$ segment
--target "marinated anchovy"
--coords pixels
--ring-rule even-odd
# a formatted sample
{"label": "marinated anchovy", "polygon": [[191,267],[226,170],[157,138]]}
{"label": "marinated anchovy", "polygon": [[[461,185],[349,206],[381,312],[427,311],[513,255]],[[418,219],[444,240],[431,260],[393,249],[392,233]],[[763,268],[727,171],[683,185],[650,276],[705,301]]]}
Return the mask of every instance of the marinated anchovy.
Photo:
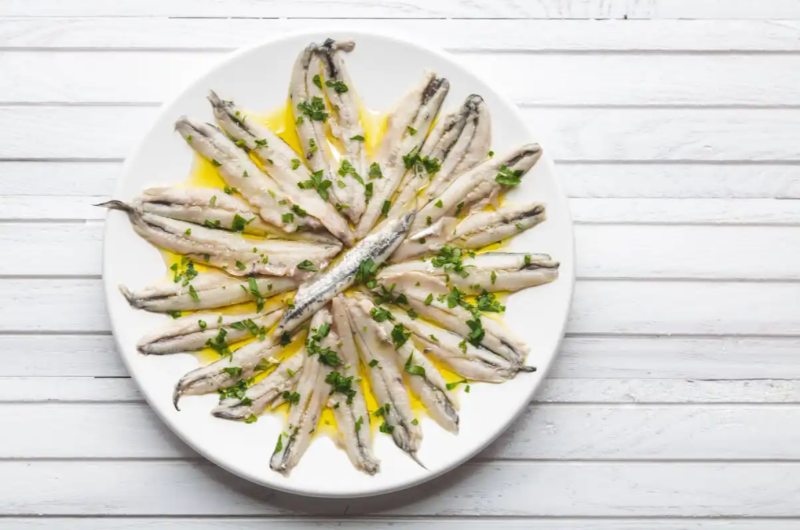
{"label": "marinated anchovy", "polygon": [[262,240],[248,240],[239,235],[139,211],[120,201],[110,201],[100,206],[126,211],[134,229],[138,234],[155,246],[190,257],[198,262],[220,268],[235,276],[244,276],[258,274],[277,276],[305,277],[325,267],[330,259],[336,256],[342,247],[337,244],[327,244],[301,241],[266,239]]}
{"label": "marinated anchovy", "polygon": [[[309,334],[306,347],[308,355],[298,381],[296,391],[299,395],[290,408],[287,431],[288,435],[278,443],[278,448],[271,457],[270,468],[276,471],[287,474],[295,467],[306,450],[316,429],[327,400],[330,386],[325,382],[332,369],[325,364],[319,353],[313,353],[316,348],[330,348],[335,344],[328,334],[331,323],[330,313],[323,308],[315,314],[311,323],[312,331],[316,335]],[[328,332],[322,333],[323,326],[327,326]],[[307,355],[302,350],[298,354]]]}
{"label": "marinated anchovy", "polygon": [[221,175],[229,186],[234,187],[257,209],[264,220],[289,232],[294,232],[300,229],[317,230],[321,227],[319,222],[312,218],[295,215],[297,207],[274,180],[266,174],[252,161],[244,150],[239,147],[220,130],[212,125],[194,120],[184,116],[176,122],[176,129],[196,152],[212,162],[218,169]]}
{"label": "marinated anchovy", "polygon": [[[419,315],[465,338],[470,337],[473,329],[468,322],[476,322],[473,313],[456,303],[451,307],[448,298],[453,292],[440,280],[434,277],[417,273],[407,273],[382,281],[394,286],[393,293],[406,295],[410,308],[415,310]],[[527,346],[510,330],[498,322],[490,318],[481,318],[480,323],[484,334],[480,342],[481,346],[501,356],[514,364],[522,365],[529,350]]]}
{"label": "marinated anchovy", "polygon": [[241,347],[231,352],[224,335],[220,338],[214,340],[213,347],[225,356],[209,365],[193,370],[182,377],[177,383],[173,393],[173,402],[177,410],[179,398],[183,395],[199,395],[214,392],[233,385],[240,381],[250,379],[256,372],[265,370],[272,365],[277,363],[275,356],[279,354],[282,348],[281,344],[268,336],[263,340],[256,340]]}
{"label": "marinated anchovy", "polygon": [[352,285],[362,263],[370,260],[375,267],[384,262],[395,250],[404,239],[414,218],[415,211],[388,223],[380,230],[360,241],[353,249],[349,250],[335,266],[321,274],[313,281],[301,286],[294,300],[294,306],[284,316],[278,327],[277,334],[293,330],[336,296]]}
{"label": "marinated anchovy", "polygon": [[322,61],[324,89],[331,106],[331,116],[330,120],[331,132],[341,143],[343,148],[339,168],[330,168],[339,175],[335,176],[337,183],[331,189],[340,204],[350,206],[342,211],[354,223],[358,222],[366,207],[363,178],[367,175],[366,153],[364,131],[360,121],[359,105],[354,87],[341,52],[350,52],[356,47],[353,41],[336,41],[328,38],[319,49]]}
{"label": "marinated anchovy", "polygon": [[338,350],[344,365],[336,370],[342,374],[342,378],[337,378],[336,382],[345,381],[344,386],[352,385],[352,390],[346,393],[334,392],[328,402],[334,413],[341,443],[354,466],[370,474],[375,474],[379,469],[379,462],[373,453],[368,410],[361,386],[358,382],[360,380],[358,371],[359,359],[353,337],[352,327],[345,300],[341,294],[332,300],[333,324],[338,341]]}
{"label": "marinated anchovy", "polygon": [[414,336],[415,341],[423,347],[423,352],[432,356],[451,370],[462,377],[472,380],[499,383],[503,382],[514,377],[521,367],[494,353],[480,346],[476,347],[459,335],[451,331],[440,328],[418,318],[413,319],[407,316],[405,312],[398,310],[392,310],[395,321],[404,325]]}
{"label": "marinated anchovy", "polygon": [[[409,272],[417,272],[436,276],[441,279],[448,278],[448,283],[457,287],[468,294],[480,294],[484,289],[488,292],[514,292],[554,281],[558,276],[559,263],[546,254],[534,254],[495,252],[479,254],[472,257],[466,257],[467,253],[463,252],[464,257],[460,262],[458,271],[453,270],[453,264],[444,256],[427,260],[414,260],[396,264],[382,269],[377,276],[391,285],[391,278]],[[449,249],[450,253],[457,252],[460,258],[462,251],[458,249]]]}
{"label": "marinated anchovy", "polygon": [[261,302],[278,294],[296,289],[300,282],[292,278],[278,277],[253,277],[246,279],[233,277],[218,271],[207,271],[199,274],[186,285],[172,280],[161,280],[140,289],[133,290],[121,285],[119,289],[132,306],[149,311],[165,313],[174,311],[197,310],[223,307],[248,302]]}
{"label": "marinated anchovy", "polygon": [[[376,327],[375,334],[387,340],[382,343],[390,350],[394,351],[396,364],[404,371],[406,380],[409,386],[419,398],[432,418],[445,429],[453,433],[457,433],[459,424],[458,405],[456,398],[446,387],[446,383],[440,373],[428,359],[414,349],[405,329],[402,325],[383,318],[368,318],[365,322],[359,321],[359,324],[369,327]],[[374,316],[378,308],[370,301],[359,297],[362,310]]]}
{"label": "marinated anchovy", "polygon": [[422,439],[422,431],[412,411],[410,397],[404,383],[392,342],[382,329],[373,325],[365,325],[372,319],[368,313],[370,304],[366,302],[360,303],[353,299],[345,299],[352,321],[360,324],[354,327],[356,332],[354,336],[364,364],[368,366],[368,372],[373,393],[380,407],[377,412],[384,420],[380,430],[391,435],[395,444],[421,465],[416,455]]}
{"label": "marinated anchovy", "polygon": [[281,188],[291,202],[316,219],[334,236],[348,246],[352,246],[354,241],[352,232],[346,220],[339,215],[333,205],[326,200],[331,190],[321,189],[313,187],[314,181],[306,166],[299,161],[298,155],[286,142],[261,123],[248,117],[244,111],[236,107],[232,101],[224,101],[212,91],[209,96],[218,124],[243,147],[257,156],[266,172]]}
{"label": "marinated anchovy", "polygon": [[412,207],[417,199],[422,206],[444,191],[455,178],[484,161],[488,155],[491,142],[491,120],[488,107],[480,95],[469,95],[461,108],[439,119],[420,150],[421,161],[429,160],[427,167],[424,163],[415,165],[416,171],[407,171],[399,189],[400,193],[391,211],[397,215]]}
{"label": "marinated anchovy", "polygon": [[546,220],[545,205],[536,203],[509,206],[493,211],[485,211],[473,213],[463,220],[452,217],[444,217],[431,226],[419,231],[404,241],[390,259],[395,262],[404,261],[428,253],[438,252],[444,245],[449,244],[467,249],[479,249],[524,231]]}
{"label": "marinated anchovy", "polygon": [[419,153],[428,131],[449,89],[449,82],[431,72],[426,72],[421,83],[405,95],[388,118],[388,129],[383,138],[375,161],[377,172],[370,171],[376,178],[370,180],[373,190],[372,196],[363,215],[356,228],[356,238],[364,237],[380,219],[381,215],[389,215],[392,209],[391,198],[401,181],[407,169],[413,171],[418,162],[422,163]]}
{"label": "marinated anchovy", "polygon": [[274,307],[261,313],[245,315],[224,315],[220,313],[199,313],[180,318],[171,322],[157,330],[142,337],[137,344],[137,348],[141,353],[160,355],[201,350],[207,346],[208,341],[213,340],[224,330],[224,339],[229,345],[247,338],[264,334],[276,324],[283,312],[280,308]]}
{"label": "marinated anchovy", "polygon": [[246,389],[242,397],[229,396],[222,399],[217,407],[212,410],[213,415],[220,418],[232,420],[247,420],[264,412],[270,404],[273,404],[286,393],[290,393],[296,384],[303,368],[306,357],[304,350],[301,350],[278,365],[275,370],[262,380]]}
{"label": "marinated anchovy", "polygon": [[454,179],[451,184],[422,208],[411,230],[411,234],[414,235],[444,217],[457,217],[459,213],[468,213],[481,210],[484,206],[495,202],[500,191],[525,174],[541,158],[542,150],[538,144],[526,144],[502,156],[497,156],[486,161]]}

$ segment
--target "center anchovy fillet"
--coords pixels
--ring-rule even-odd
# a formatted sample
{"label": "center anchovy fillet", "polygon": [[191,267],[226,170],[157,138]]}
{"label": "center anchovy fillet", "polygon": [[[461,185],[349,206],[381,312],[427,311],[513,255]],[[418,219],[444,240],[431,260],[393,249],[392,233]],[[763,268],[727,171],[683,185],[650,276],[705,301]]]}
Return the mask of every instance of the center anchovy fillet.
{"label": "center anchovy fillet", "polygon": [[[162,312],[209,309],[268,299],[284,292],[296,289],[299,284],[298,280],[282,277],[236,278],[219,271],[212,270],[198,274],[196,278],[184,285],[171,279],[163,279],[139,289],[131,289],[125,286],[120,286],[120,290],[131,306],[153,312]],[[196,297],[191,294],[190,287],[194,289]]]}
{"label": "center anchovy fillet", "polygon": [[[278,240],[274,239],[248,240],[240,235],[221,230],[213,229],[148,213],[144,213],[120,201],[110,201],[101,205],[126,212],[135,231],[155,246],[187,256],[200,263],[220,268],[235,276],[244,276],[258,274],[280,276],[305,277],[316,270],[324,268],[330,259],[336,256],[341,249],[341,245],[317,243],[308,241]],[[310,262],[304,267],[297,267],[303,262]]]}
{"label": "center anchovy fillet", "polygon": [[495,156],[456,178],[448,187],[423,207],[410,231],[412,236],[446,216],[456,217],[458,213],[468,213],[481,210],[485,206],[495,203],[500,191],[507,187],[496,181],[501,172],[512,172],[520,178],[526,174],[541,157],[542,151],[538,144],[526,144],[511,151],[502,156]]}
{"label": "center anchovy fillet", "polygon": [[175,320],[141,338],[137,345],[137,349],[144,354],[153,354],[160,355],[201,350],[207,346],[207,342],[218,336],[221,330],[224,330],[224,338],[227,343],[231,344],[247,338],[257,336],[261,330],[265,332],[277,323],[283,312],[279,307],[272,307],[261,313],[245,315],[224,315],[220,313],[198,313]]}
{"label": "center anchovy fillet", "polygon": [[388,128],[381,142],[375,162],[380,169],[380,177],[370,177],[370,183],[373,187],[373,192],[364,214],[356,227],[355,233],[357,238],[365,237],[384,214],[388,215],[392,210],[391,199],[408,168],[413,171],[411,160],[414,155],[418,155],[431,124],[435,118],[449,89],[449,82],[432,72],[426,72],[421,83],[416,86],[403,97],[388,117]]}
{"label": "center anchovy fillet", "polygon": [[[311,324],[311,331],[306,342],[307,358],[297,384],[298,399],[290,404],[287,431],[287,437],[282,433],[270,462],[271,469],[286,474],[292,470],[306,450],[317,427],[319,420],[328,398],[330,386],[325,381],[332,369],[323,363],[319,354],[313,355],[314,348],[332,348],[335,343],[329,332],[332,319],[328,309],[322,309],[314,315]],[[301,350],[298,354],[306,355],[306,352]],[[323,333],[324,325],[329,330]]]}
{"label": "center anchovy fillet", "polygon": [[[425,141],[419,153],[422,160],[428,159],[429,164],[417,163],[406,174],[398,189],[399,193],[392,208],[392,215],[399,215],[413,206],[417,199],[423,206],[449,186],[453,179],[484,161],[489,154],[491,139],[491,120],[488,108],[481,96],[475,94],[468,96],[461,108],[440,118]],[[434,159],[438,164],[431,163]]]}
{"label": "center anchovy fillet", "polygon": [[371,304],[366,302],[360,303],[353,299],[345,299],[352,322],[356,323],[354,337],[364,364],[369,367],[368,374],[372,391],[379,405],[385,426],[380,431],[390,433],[395,444],[424,467],[416,456],[423,436],[422,431],[414,415],[411,405],[411,400],[397,362],[397,357],[390,339],[384,334],[382,329],[367,323],[372,320],[368,312]]}
{"label": "center anchovy fillet", "polygon": [[369,415],[362,387],[359,383],[359,359],[353,336],[353,324],[350,320],[344,296],[340,294],[331,301],[334,329],[339,341],[338,351],[344,364],[338,371],[353,384],[354,393],[350,396],[339,393],[333,393],[328,402],[333,411],[338,429],[339,439],[353,465],[369,474],[375,474],[379,469],[379,462],[372,452],[372,445]]}
{"label": "center anchovy fillet", "polygon": [[338,167],[331,167],[331,173],[337,173],[336,184],[330,188],[340,204],[349,206],[341,211],[354,223],[358,222],[366,207],[363,178],[367,175],[367,166],[364,130],[361,124],[358,100],[342,52],[350,52],[356,47],[353,41],[335,41],[328,38],[318,50],[322,62],[324,90],[331,107],[331,116],[329,122],[331,129],[331,134],[341,142],[343,148]]}
{"label": "center anchovy fillet", "polygon": [[293,330],[331,300],[338,294],[343,292],[353,284],[360,265],[366,260],[371,259],[376,266],[381,264],[391,255],[404,239],[414,218],[415,212],[410,212],[402,217],[386,224],[382,229],[368,236],[347,252],[341,260],[329,270],[319,275],[311,282],[301,286],[293,302],[294,306],[285,314],[276,331],[277,334]]}
{"label": "center anchovy fillet", "polygon": [[391,258],[393,262],[405,261],[424,254],[435,253],[448,243],[466,249],[480,249],[522,232],[546,220],[545,206],[537,203],[510,205],[493,211],[484,211],[473,213],[462,220],[455,217],[443,217],[428,227],[417,232],[405,240]]}
{"label": "center anchovy fillet", "polygon": [[423,273],[438,277],[441,281],[447,278],[449,283],[469,294],[480,294],[484,289],[488,292],[514,292],[554,281],[558,276],[559,263],[546,254],[534,254],[495,252],[490,252],[464,258],[462,262],[464,274],[446,270],[441,266],[434,265],[434,260],[413,260],[386,267],[378,272],[378,277],[391,285],[392,278],[410,272]]}
{"label": "center anchovy fillet", "polygon": [[228,185],[238,190],[248,202],[258,209],[259,213],[264,220],[288,232],[294,232],[301,229],[317,230],[322,227],[316,219],[306,216],[296,215],[298,207],[273,179],[265,173],[251,160],[246,152],[238,146],[220,130],[212,125],[194,120],[184,116],[177,120],[175,128],[198,154],[212,162]]}
{"label": "center anchovy fillet", "polygon": [[354,242],[353,235],[346,220],[339,215],[333,205],[323,197],[330,193],[331,189],[319,191],[305,185],[312,177],[305,165],[300,162],[299,156],[287,143],[268,128],[250,117],[230,101],[221,100],[212,90],[209,96],[218,124],[242,146],[258,158],[267,174],[278,184],[291,201],[317,220],[334,236],[348,246],[352,246]]}

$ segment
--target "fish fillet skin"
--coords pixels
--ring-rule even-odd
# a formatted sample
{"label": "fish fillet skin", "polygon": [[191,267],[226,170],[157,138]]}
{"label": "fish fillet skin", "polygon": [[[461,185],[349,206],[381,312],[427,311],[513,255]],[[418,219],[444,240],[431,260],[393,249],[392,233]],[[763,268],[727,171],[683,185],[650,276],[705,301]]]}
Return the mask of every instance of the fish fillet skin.
{"label": "fish fillet skin", "polygon": [[309,277],[314,271],[309,269],[321,270],[341,249],[340,244],[326,244],[304,241],[267,239],[259,240],[248,240],[240,235],[221,230],[212,229],[140,211],[120,201],[109,201],[101,206],[126,212],[136,233],[155,246],[187,256],[197,262],[219,268],[234,276],[270,275],[303,278]]}
{"label": "fish fillet skin", "polygon": [[452,217],[441,218],[431,226],[419,231],[406,239],[389,260],[395,262],[405,261],[423,255],[437,253],[447,244],[461,248],[472,250],[477,250],[518,234],[531,228],[546,220],[545,205],[538,203],[530,203],[508,206],[492,211],[484,211],[473,213],[462,220]]}
{"label": "fish fillet skin", "polygon": [[265,172],[277,183],[292,203],[298,205],[309,215],[315,218],[335,237],[347,246],[352,246],[354,242],[353,234],[347,222],[327,200],[315,189],[303,185],[311,179],[311,175],[305,164],[301,163],[300,156],[282,139],[268,128],[249,116],[245,111],[236,107],[232,101],[224,101],[213,90],[208,97],[219,125],[234,139],[259,159]]}
{"label": "fish fillet skin", "polygon": [[303,229],[314,231],[321,229],[319,222],[312,218],[295,215],[293,209],[295,205],[274,180],[260,169],[249,157],[245,151],[238,146],[220,130],[215,126],[183,116],[177,120],[175,128],[196,152],[213,163],[226,183],[240,192],[250,204],[257,208],[262,219],[290,233]]}
{"label": "fish fillet skin", "polygon": [[437,161],[439,165],[439,170],[430,174],[423,165],[416,166],[414,171],[407,171],[398,189],[398,195],[392,208],[392,215],[398,215],[411,208],[417,203],[424,205],[440,193],[444,191],[455,178],[476,166],[487,158],[491,143],[491,119],[488,107],[481,96],[473,94],[468,96],[460,108],[440,117],[420,150],[420,156]]}
{"label": "fish fillet skin", "polygon": [[438,195],[434,197],[421,209],[411,230],[412,236],[444,217],[457,217],[457,212],[465,214],[479,211],[489,204],[494,204],[500,192],[507,187],[496,181],[503,165],[510,171],[520,172],[521,177],[530,170],[541,157],[542,151],[540,145],[532,143],[520,146],[500,156],[496,156],[487,160],[456,178]]}
{"label": "fish fillet skin", "polygon": [[415,272],[435,276],[442,280],[449,278],[448,283],[457,287],[468,294],[480,294],[484,289],[488,292],[513,292],[551,282],[558,278],[559,263],[546,254],[533,254],[502,252],[488,252],[469,257],[465,251],[462,262],[464,271],[463,275],[441,266],[435,266],[433,259],[420,260],[416,259],[388,266],[378,272],[378,279],[385,279],[391,285],[391,278],[409,272]]}
{"label": "fish fillet skin", "polygon": [[[343,147],[338,167],[331,167],[331,173],[337,183],[331,189],[340,204],[349,206],[341,211],[354,223],[358,222],[366,207],[366,199],[363,179],[367,174],[367,161],[363,127],[360,120],[359,103],[352,81],[343,56],[355,49],[355,43],[350,40],[335,41],[327,38],[318,50],[321,61],[323,74],[324,90],[331,107],[330,127],[332,135],[340,141]],[[342,167],[345,159],[361,179],[356,179],[346,166]]]}
{"label": "fish fillet skin", "polygon": [[[292,278],[280,277],[255,277],[251,279],[255,282],[255,293],[249,278],[233,277],[216,270],[199,273],[187,286],[167,278],[137,289],[132,289],[120,284],[120,290],[131,306],[148,311],[164,313],[172,311],[197,310],[218,308],[270,298],[279,294],[296,289],[299,285],[299,281]],[[193,287],[198,296],[196,300],[190,293],[189,286]]]}
{"label": "fish fillet skin", "polygon": [[373,193],[355,230],[357,239],[366,236],[379,221],[384,212],[388,209],[387,215],[392,212],[391,199],[407,170],[404,157],[417,153],[421,148],[431,124],[435,118],[449,89],[449,82],[432,72],[426,71],[421,82],[408,92],[389,115],[387,132],[382,139],[375,161],[380,167],[382,177],[369,180],[373,187]]}
{"label": "fish fillet skin", "polygon": [[[220,313],[197,313],[177,319],[143,336],[137,344],[137,350],[144,354],[161,355],[202,350],[206,346],[207,341],[213,339],[224,329],[226,341],[231,344],[253,336],[252,330],[259,329],[271,329],[278,321],[282,315],[283,310],[277,307],[271,307],[260,313],[240,315],[228,315]],[[251,327],[246,328],[245,322]]]}
{"label": "fish fillet skin", "polygon": [[389,223],[381,230],[368,236],[347,252],[339,262],[330,269],[319,275],[312,281],[301,286],[294,300],[294,306],[285,314],[276,331],[278,334],[292,330],[309,318],[320,308],[324,306],[338,294],[343,292],[352,285],[361,264],[370,258],[376,266],[381,264],[391,255],[404,239],[414,218],[415,212],[410,213]]}

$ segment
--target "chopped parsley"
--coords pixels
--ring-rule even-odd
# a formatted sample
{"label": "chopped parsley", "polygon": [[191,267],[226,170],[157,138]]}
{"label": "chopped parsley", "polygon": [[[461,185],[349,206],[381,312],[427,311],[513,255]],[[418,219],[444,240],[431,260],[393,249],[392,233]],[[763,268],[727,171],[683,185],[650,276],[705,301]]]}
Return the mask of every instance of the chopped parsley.
{"label": "chopped parsley", "polygon": [[383,204],[381,210],[382,215],[386,217],[388,214],[390,210],[392,205],[390,201],[386,200]]}
{"label": "chopped parsley", "polygon": [[496,299],[496,294],[488,292],[484,289],[480,295],[476,299],[476,303],[477,309],[481,311],[501,313],[505,310],[505,306],[499,303]]}
{"label": "chopped parsley", "polygon": [[379,430],[380,432],[388,434],[392,434],[394,430],[395,426],[388,425],[385,421],[380,425]]}
{"label": "chopped parsley", "polygon": [[325,82],[325,85],[334,89],[337,94],[347,93],[349,90],[348,86],[342,81],[329,81],[331,80]]}
{"label": "chopped parsley", "polygon": [[317,74],[318,75],[314,75],[312,79],[313,83],[319,88],[321,89],[322,87],[320,76]]}
{"label": "chopped parsley", "polygon": [[365,196],[368,201],[373,195],[373,184],[374,183],[370,182],[365,184]]}
{"label": "chopped parsley", "polygon": [[251,413],[244,421],[244,423],[249,424],[255,423],[258,419],[258,417]]}
{"label": "chopped parsley", "polygon": [[296,214],[300,217],[303,218],[307,216],[308,215],[306,211],[298,206],[299,205],[293,205],[291,209]]}
{"label": "chopped parsley", "polygon": [[286,390],[282,395],[283,399],[287,402],[294,405],[298,404],[301,397],[299,393]]}
{"label": "chopped parsley", "polygon": [[388,320],[392,321],[395,320],[391,312],[385,309],[377,307],[373,307],[370,312],[373,319],[377,322],[383,322]]}
{"label": "chopped parsley", "polygon": [[327,383],[332,387],[332,393],[338,392],[347,396],[346,402],[349,406],[352,403],[357,391],[352,388],[353,380],[353,376],[346,377],[336,371],[332,371],[326,376],[325,381]]}
{"label": "chopped parsley", "polygon": [[368,366],[371,368],[377,367],[376,366],[379,364],[377,360],[375,358],[368,363]]}
{"label": "chopped parsley", "polygon": [[465,204],[463,201],[459,203],[458,202],[457,207],[455,213],[456,218],[458,216],[459,216]]}
{"label": "chopped parsley", "polygon": [[292,166],[291,166],[293,170],[295,170],[300,167],[301,163],[302,162],[298,159],[291,159]]}
{"label": "chopped parsley", "polygon": [[294,214],[292,213],[284,213],[286,214],[282,214],[281,219],[283,223],[289,224],[293,223],[294,219]]}
{"label": "chopped parsley", "polygon": [[361,416],[360,415],[357,421],[356,420],[355,426],[356,432],[359,432],[363,423],[363,417]]}
{"label": "chopped parsley", "polygon": [[238,214],[235,214],[232,223],[231,227],[233,231],[238,232],[243,232],[246,226],[256,218],[254,217],[248,220]]}
{"label": "chopped parsley", "polygon": [[417,312],[412,308],[409,308],[407,312],[407,315],[413,320],[417,319],[419,316]]}
{"label": "chopped parsley", "polygon": [[491,276],[490,275],[492,285],[494,285],[496,284],[497,276],[496,272],[494,271],[492,271]]}
{"label": "chopped parsley", "polygon": [[500,165],[499,172],[496,177],[495,181],[502,185],[509,186],[514,186],[520,184],[522,176],[524,172],[521,170],[513,170],[509,169],[506,165]]}
{"label": "chopped parsley", "polygon": [[383,178],[382,171],[380,165],[376,162],[374,162],[370,165],[368,175],[370,179],[379,179]]}
{"label": "chopped parsley", "polygon": [[339,366],[343,364],[342,360],[338,356],[330,347],[324,347],[320,346],[321,340],[327,336],[330,330],[330,324],[324,324],[315,330],[312,330],[313,334],[309,334],[306,344],[307,351],[309,356],[317,355],[320,363],[333,367]]}
{"label": "chopped parsley", "polygon": [[181,311],[169,310],[171,311],[167,311],[167,315],[168,313],[173,319],[177,319],[181,317],[182,314]]}
{"label": "chopped parsley", "polygon": [[343,177],[347,176],[349,174],[353,176],[353,178],[363,185],[364,185],[364,181],[362,177],[358,174],[355,168],[348,160],[344,159],[338,171],[338,174]]}
{"label": "chopped parsley", "polygon": [[318,150],[318,146],[313,138],[309,139],[309,154],[311,154],[317,151]]}
{"label": "chopped parsley", "polygon": [[267,147],[267,140],[265,139],[255,139],[254,141],[257,147]]}
{"label": "chopped parsley", "polygon": [[222,164],[218,161],[216,159],[212,159],[211,161],[214,166],[217,167],[221,166]]}
{"label": "chopped parsley", "polygon": [[352,141],[365,141],[365,139],[363,135],[356,135],[349,138]]}
{"label": "chopped parsley", "polygon": [[198,294],[193,285],[189,285],[189,293],[192,298],[195,302],[199,302],[200,298]]}
{"label": "chopped parsley", "polygon": [[424,302],[425,305],[428,306],[432,303],[434,298],[432,293],[429,293]]}
{"label": "chopped parsley", "polygon": [[229,376],[233,378],[236,378],[242,375],[242,368],[240,367],[226,367],[221,370]]}
{"label": "chopped parsley", "polygon": [[207,324],[204,320],[200,319],[199,321],[198,319],[198,324],[201,330],[205,330],[207,328]]}
{"label": "chopped parsley", "polygon": [[403,324],[396,324],[393,328],[391,333],[391,337],[396,349],[398,349],[404,345],[408,340],[411,334],[410,332],[406,330]]}
{"label": "chopped parsley", "polygon": [[328,188],[332,186],[332,181],[323,178],[324,174],[324,170],[319,170],[319,171],[312,173],[310,179],[297,184],[300,189],[315,189],[323,200],[327,200],[329,196]]}
{"label": "chopped parsley", "polygon": [[317,96],[313,96],[310,102],[308,101],[302,102],[297,105],[297,109],[310,119],[314,121],[320,121],[325,122],[329,115],[326,111],[324,100]]}
{"label": "chopped parsley", "polygon": [[207,340],[205,345],[217,352],[218,355],[222,357],[228,355],[232,355],[232,353],[226,339],[228,332],[225,328],[220,328],[218,334],[214,337]]}
{"label": "chopped parsley", "polygon": [[417,131],[416,129],[410,126],[408,126],[407,129],[408,133],[412,136],[416,135]]}
{"label": "chopped parsley", "polygon": [[461,380],[448,383],[446,385],[447,390],[452,390],[462,384],[464,384],[468,383],[468,379],[463,379]]}
{"label": "chopped parsley", "polygon": [[437,254],[436,256],[431,259],[431,264],[435,267],[442,268],[445,273],[453,272],[462,277],[466,277],[470,275],[463,264],[463,258],[467,252],[457,247],[448,245],[444,245]]}
{"label": "chopped parsley", "polygon": [[279,453],[283,448],[282,439],[282,435],[280,432],[279,435],[277,443],[274,450],[273,455]]}
{"label": "chopped parsley", "polygon": [[259,289],[256,279],[252,277],[248,278],[248,283],[250,294],[255,298],[257,305],[257,311],[261,311],[264,306],[264,298]]}
{"label": "chopped parsley", "polygon": [[367,258],[360,263],[355,276],[355,284],[364,284],[367,288],[372,289],[376,287],[377,283],[375,276],[378,269],[378,266],[372,258]]}
{"label": "chopped parsley", "polygon": [[236,259],[235,264],[238,270],[245,270],[246,268],[246,267],[243,263]]}
{"label": "chopped parsley", "polygon": [[287,346],[291,343],[292,339],[291,340],[291,335],[289,332],[285,332],[281,335],[280,342],[281,346],[283,347]]}
{"label": "chopped parsley", "polygon": [[417,365],[412,365],[413,355],[413,351],[409,356],[404,366],[405,372],[412,375],[425,376],[425,371],[424,367]]}
{"label": "chopped parsley", "polygon": [[317,272],[317,269],[316,269],[311,261],[306,259],[301,262],[297,264],[297,268],[310,272]]}
{"label": "chopped parsley", "polygon": [[443,203],[441,199],[435,202],[437,203],[433,204],[438,208],[442,208],[443,207]]}

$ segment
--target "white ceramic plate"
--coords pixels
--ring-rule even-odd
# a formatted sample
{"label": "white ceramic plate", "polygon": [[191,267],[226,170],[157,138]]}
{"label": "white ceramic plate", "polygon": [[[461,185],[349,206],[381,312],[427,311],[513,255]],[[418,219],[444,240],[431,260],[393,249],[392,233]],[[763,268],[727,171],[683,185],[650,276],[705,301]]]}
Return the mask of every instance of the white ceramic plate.
{"label": "white ceramic plate", "polygon": [[[513,422],[532,397],[557,352],[569,312],[574,282],[573,234],[566,201],[558,185],[546,145],[544,156],[509,196],[509,200],[537,200],[547,203],[547,221],[513,239],[511,250],[548,253],[561,262],[560,277],[556,282],[511,295],[504,321],[532,347],[528,362],[538,367],[536,374],[522,374],[503,385],[473,384],[468,395],[461,390],[461,431],[457,436],[446,432],[428,418],[420,419],[425,437],[418,455],[428,468],[421,468],[395,446],[388,435],[375,432],[375,452],[381,461],[381,471],[374,477],[355,471],[344,452],[336,448],[330,437],[318,436],[288,478],[269,470],[269,459],[285,418],[267,413],[252,425],[213,418],[209,411],[217,401],[217,395],[183,398],[180,413],[171,404],[172,388],[181,376],[199,365],[194,355],[144,356],[135,351],[135,343],[144,334],[170,317],[132,309],[117,289],[119,284],[141,286],[164,276],[166,267],[158,251],[134,233],[125,214],[111,211],[107,222],[104,253],[104,282],[113,331],[125,364],[152,408],[177,435],[205,457],[241,477],[273,488],[306,495],[337,497],[374,495],[408,487],[430,479],[464,462],[490,443]],[[192,164],[192,151],[173,129],[174,120],[184,114],[212,122],[213,117],[205,96],[210,88],[250,111],[268,111],[286,102],[291,67],[297,54],[308,42],[352,36],[358,45],[347,61],[358,94],[369,108],[387,110],[419,79],[426,67],[449,79],[451,86],[444,108],[457,106],[471,93],[483,95],[492,115],[493,150],[498,153],[538,138],[521,117],[513,103],[448,54],[402,40],[374,34],[335,31],[327,34],[296,34],[237,51],[188,86],[176,99],[166,105],[146,136],[127,161],[115,197],[127,201],[149,186],[177,183],[186,179]]]}

